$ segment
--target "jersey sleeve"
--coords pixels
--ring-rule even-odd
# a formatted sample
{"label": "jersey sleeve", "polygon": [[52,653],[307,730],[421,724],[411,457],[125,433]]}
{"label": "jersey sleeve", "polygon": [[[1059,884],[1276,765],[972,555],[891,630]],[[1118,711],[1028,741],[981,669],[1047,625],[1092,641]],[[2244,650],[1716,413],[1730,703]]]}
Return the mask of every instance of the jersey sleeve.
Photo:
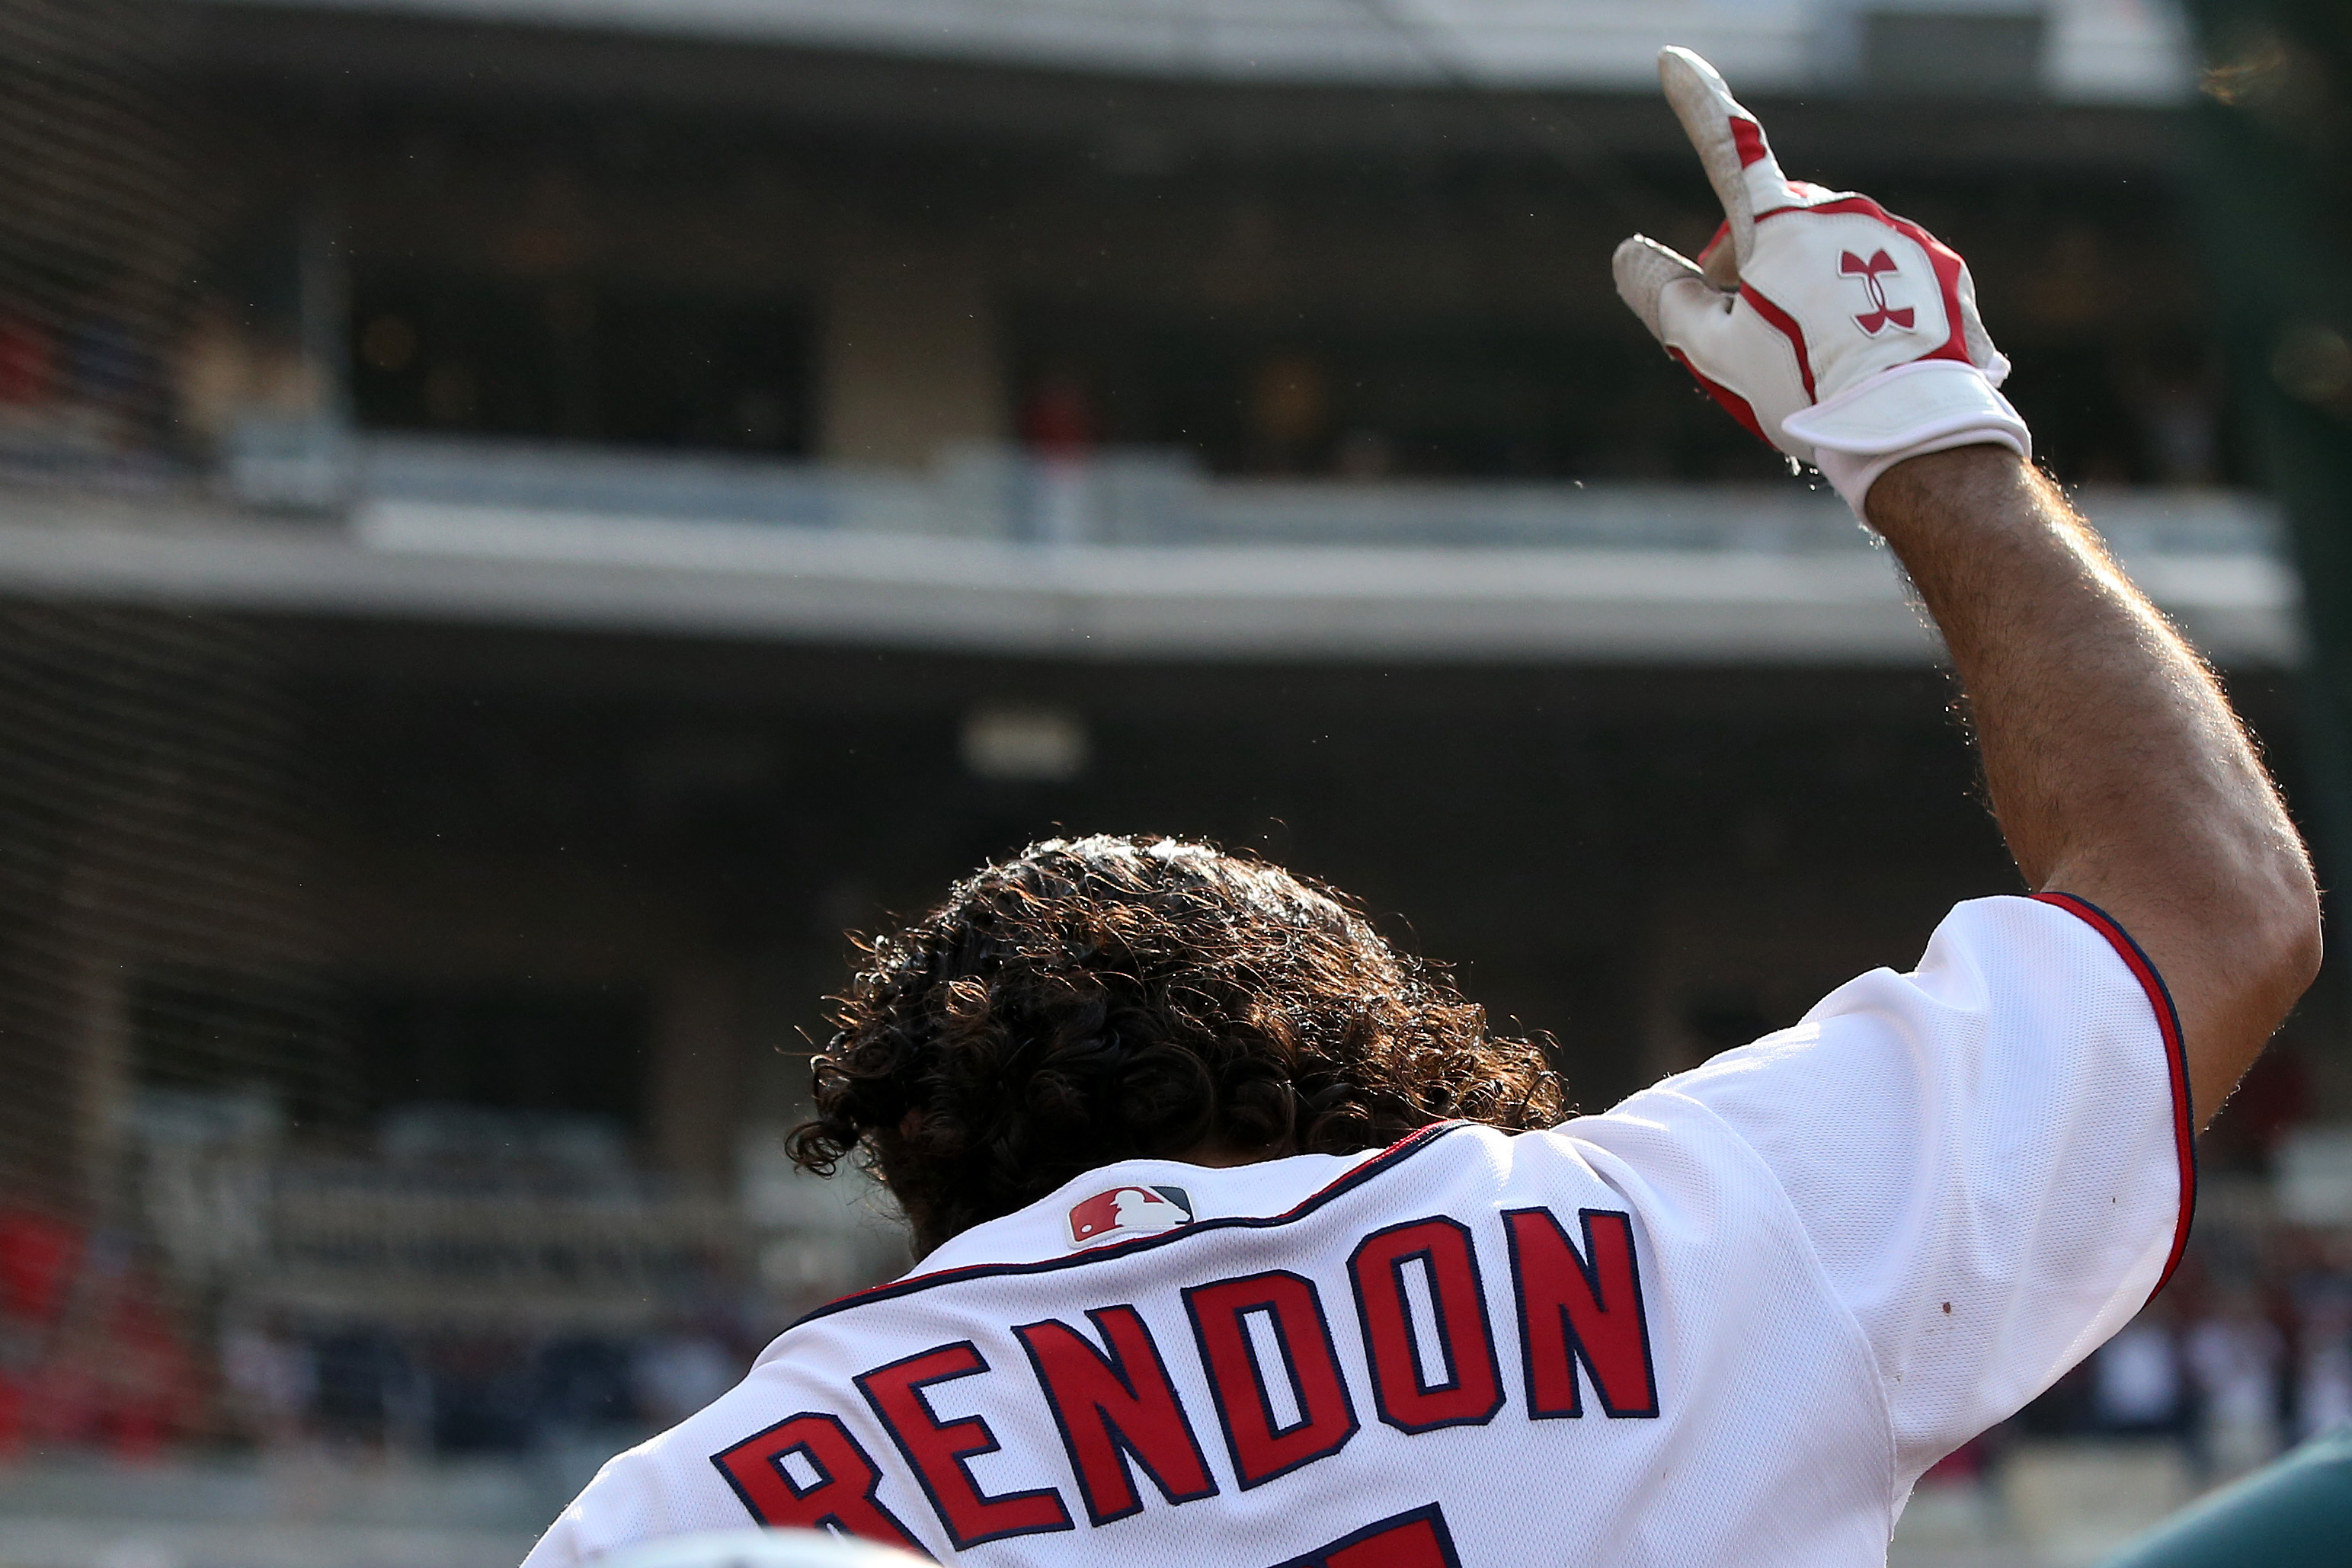
{"label": "jersey sleeve", "polygon": [[1874,1356],[1895,1442],[1898,1495],[1934,1460],[2024,1405],[2129,1320],[2171,1272],[2186,1239],[2194,1194],[2192,1129],[2178,1022],[2160,977],[2122,928],[2084,901],[2056,894],[1981,900],[1958,906],[1938,928],[1914,973],[1872,972],[1833,992],[1797,1025],[1657,1086],[1702,1103],[1749,1145],[1779,1178],[1835,1294],[1854,1317]]}

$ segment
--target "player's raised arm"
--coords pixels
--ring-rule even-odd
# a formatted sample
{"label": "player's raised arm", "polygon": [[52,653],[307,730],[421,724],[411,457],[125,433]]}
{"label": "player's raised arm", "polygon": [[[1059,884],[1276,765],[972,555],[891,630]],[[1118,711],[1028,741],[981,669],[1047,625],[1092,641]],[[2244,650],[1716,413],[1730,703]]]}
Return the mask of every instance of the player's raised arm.
{"label": "player's raised arm", "polygon": [[1973,445],[1894,465],[1869,492],[1869,519],[1888,538],[1942,629],[1968,697],[1996,814],[2020,868],[2034,888],[2073,893],[2104,908],[2135,935],[2169,984],[2181,1021],[2195,1108],[2208,1121],[2315,973],[2321,949],[2316,894],[2303,847],[2248,740],[2209,673],[2116,565],[2047,480],[2011,453]]}
{"label": "player's raised arm", "polygon": [[2321,952],[2316,895],[2305,850],[2242,729],[2210,674],[2032,464],[2028,430],[1996,388],[2010,368],[1984,333],[1965,263],[1932,236],[1862,197],[1786,179],[1757,123],[1706,63],[1685,50],[1664,52],[1661,78],[1727,213],[1724,229],[1697,263],[1637,236],[1618,250],[1618,289],[1675,357],[1752,431],[1822,473],[1894,549],[1942,632],[1963,685],[2000,829],[2029,884],[2095,902],[2136,936],[2169,986],[2181,1020],[2195,1106],[2209,1120],[2315,974]]}

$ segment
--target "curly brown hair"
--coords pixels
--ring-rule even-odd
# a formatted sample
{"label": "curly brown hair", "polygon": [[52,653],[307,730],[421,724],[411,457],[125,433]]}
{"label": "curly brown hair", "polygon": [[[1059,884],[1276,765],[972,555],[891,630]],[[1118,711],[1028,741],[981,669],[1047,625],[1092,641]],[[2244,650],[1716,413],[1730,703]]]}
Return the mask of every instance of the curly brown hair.
{"label": "curly brown hair", "polygon": [[1460,1118],[1515,1130],[1553,1124],[1564,1116],[1565,1088],[1537,1041],[1490,1035],[1484,1014],[1419,962],[1391,948],[1344,894],[1261,860],[1171,838],[1097,836],[1041,842],[958,883],[938,907],[898,932],[877,939],[832,1014],[839,1031],[813,1062],[816,1115],[791,1134],[792,1158],[822,1175],[858,1150],[902,1205],[922,1254],[974,1224],[1017,1210],[1084,1172],[1129,1157],[1244,1159],[1379,1148],[1431,1121]]}

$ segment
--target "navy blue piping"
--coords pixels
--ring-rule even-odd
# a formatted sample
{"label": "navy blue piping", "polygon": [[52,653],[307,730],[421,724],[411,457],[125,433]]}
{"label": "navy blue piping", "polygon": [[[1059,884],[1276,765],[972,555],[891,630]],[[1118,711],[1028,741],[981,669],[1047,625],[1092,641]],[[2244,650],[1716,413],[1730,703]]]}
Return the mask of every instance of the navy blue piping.
{"label": "navy blue piping", "polygon": [[854,1307],[898,1299],[932,1287],[978,1279],[1053,1272],[1182,1242],[1196,1235],[1223,1230],[1270,1228],[1299,1220],[1449,1132],[1475,1124],[1455,1120],[1418,1129],[1312,1194],[1286,1212],[1272,1216],[1231,1216],[1194,1222],[1168,1232],[1100,1247],[1070,1256],[1016,1263],[972,1265],[926,1275],[919,1275],[856,1293],[818,1308],[794,1321],[785,1331]]}

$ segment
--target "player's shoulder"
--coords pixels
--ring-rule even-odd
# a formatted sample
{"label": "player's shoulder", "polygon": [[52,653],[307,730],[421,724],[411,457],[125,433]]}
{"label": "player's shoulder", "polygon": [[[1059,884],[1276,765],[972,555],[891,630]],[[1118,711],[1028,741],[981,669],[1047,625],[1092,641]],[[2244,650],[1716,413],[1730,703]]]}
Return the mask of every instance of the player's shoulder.
{"label": "player's shoulder", "polygon": [[708,1454],[722,1447],[749,1420],[755,1427],[768,1422],[766,1392],[745,1380],[686,1420],[608,1458],[536,1544],[522,1568],[573,1568],[640,1539],[740,1526],[741,1510],[717,1488]]}
{"label": "player's shoulder", "polygon": [[[1914,970],[1899,976],[1875,970],[1946,1005],[1979,1007],[2040,986],[2076,992],[2103,986],[2135,992],[2161,983],[2137,942],[2116,920],[2090,901],[2064,892],[2049,891],[2025,895],[1999,895],[1961,901],[1937,924]],[[1840,998],[1835,992],[1822,1005],[1826,1008]]]}
{"label": "player's shoulder", "polygon": [[1718,1055],[1665,1083],[1689,1092],[1712,1079],[1752,1074],[1839,1042],[1860,1042],[1884,1029],[1895,1029],[1909,1038],[1943,1029],[1977,1030],[2021,1015],[2121,1002],[2154,1026],[2171,1013],[2161,978],[2121,925],[2095,906],[2065,893],[1989,896],[1958,903],[1938,922],[1915,965],[1905,972],[1881,965],[1829,991],[1797,1024]]}

